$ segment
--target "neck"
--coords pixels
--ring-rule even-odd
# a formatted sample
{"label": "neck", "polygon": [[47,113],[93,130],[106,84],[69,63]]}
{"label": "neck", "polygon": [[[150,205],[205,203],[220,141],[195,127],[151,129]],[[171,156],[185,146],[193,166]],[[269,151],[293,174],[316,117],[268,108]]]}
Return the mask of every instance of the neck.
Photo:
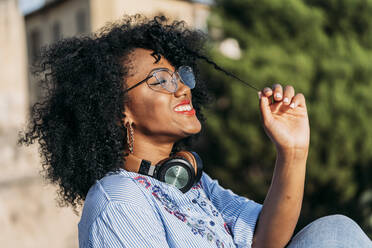
{"label": "neck", "polygon": [[[138,133],[135,137],[133,151],[132,155],[137,158],[142,160],[143,159],[151,162],[151,165],[154,165],[165,158],[169,157],[170,153],[171,153],[174,142],[155,142],[160,139],[155,138],[149,139],[145,137],[140,137]],[[130,160],[125,162],[125,169],[129,171],[136,171],[136,167]]]}

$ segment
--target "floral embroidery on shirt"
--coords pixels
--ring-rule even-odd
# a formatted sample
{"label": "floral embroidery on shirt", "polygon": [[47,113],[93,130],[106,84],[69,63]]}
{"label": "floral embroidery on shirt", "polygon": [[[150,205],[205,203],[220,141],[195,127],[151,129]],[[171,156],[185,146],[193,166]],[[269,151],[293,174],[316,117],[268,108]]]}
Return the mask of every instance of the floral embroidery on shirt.
{"label": "floral embroidery on shirt", "polygon": [[198,194],[192,201],[193,203],[197,203],[208,215],[212,215],[213,216],[218,217],[220,213],[217,210],[210,202],[208,198],[204,193],[201,193],[198,191],[197,190]]}
{"label": "floral embroidery on shirt", "polygon": [[200,180],[197,184],[192,187],[192,189],[198,189],[202,188],[202,183]]}
{"label": "floral embroidery on shirt", "polygon": [[160,187],[156,185],[155,184],[152,188],[152,194],[157,200],[161,202],[164,207],[166,211],[175,216],[179,219],[184,222],[186,222],[186,215],[180,212],[179,209],[178,205],[174,202],[172,200],[169,196],[168,194],[164,193]]}
{"label": "floral embroidery on shirt", "polygon": [[[142,176],[138,176],[134,178],[137,181],[147,189],[151,191],[152,195],[162,204],[165,210],[169,213],[173,215],[183,222],[184,222],[190,227],[193,234],[203,236],[201,237],[206,237],[208,241],[213,242],[213,240],[218,248],[224,248],[225,246],[223,242],[219,239],[214,231],[210,227],[215,228],[215,222],[211,220],[212,221],[206,221],[194,217],[182,212],[179,207],[160,186],[156,185],[151,185],[147,178]],[[193,189],[201,189],[201,182],[193,187]],[[205,201],[201,201],[199,205],[205,207],[208,205]],[[212,212],[215,211],[214,216],[218,216],[218,212],[211,208]],[[200,192],[197,192],[197,196],[200,197]],[[192,201],[195,203],[197,203],[196,199]]]}
{"label": "floral embroidery on shirt", "polygon": [[149,183],[148,181],[145,177],[141,176],[138,176],[134,178],[136,180],[140,183],[146,187],[147,190],[151,185],[150,181]]}

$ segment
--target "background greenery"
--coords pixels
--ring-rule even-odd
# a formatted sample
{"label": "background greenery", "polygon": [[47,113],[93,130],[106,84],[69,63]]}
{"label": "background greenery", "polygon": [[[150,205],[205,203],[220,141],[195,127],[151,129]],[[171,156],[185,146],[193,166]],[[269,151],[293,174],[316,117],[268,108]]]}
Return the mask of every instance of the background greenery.
{"label": "background greenery", "polygon": [[[337,213],[346,215],[358,222],[368,235],[372,237],[372,105],[371,98],[372,90],[372,0],[216,0],[209,23],[209,32],[212,37],[209,56],[220,65],[247,81],[255,83],[259,89],[277,83],[294,85],[296,91],[304,93],[307,102],[311,131],[311,142],[308,160],[304,202],[297,230],[311,221],[322,216]],[[232,78],[225,75],[207,64],[202,64],[204,79],[215,96],[215,102],[207,112],[207,125],[197,150],[201,153],[208,173],[213,177],[219,179],[221,185],[258,202],[262,203],[269,187],[275,162],[275,148],[264,132],[260,122],[257,93]],[[236,60],[230,59],[221,54],[219,45],[225,38],[233,38],[237,40],[241,49],[241,58]]]}

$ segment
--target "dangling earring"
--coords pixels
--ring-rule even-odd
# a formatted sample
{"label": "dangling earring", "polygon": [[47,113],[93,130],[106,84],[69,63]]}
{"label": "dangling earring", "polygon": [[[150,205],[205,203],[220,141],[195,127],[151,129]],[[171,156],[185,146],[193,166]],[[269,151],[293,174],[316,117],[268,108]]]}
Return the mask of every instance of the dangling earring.
{"label": "dangling earring", "polygon": [[[134,141],[134,131],[132,127],[132,124],[131,123],[127,123],[126,127],[127,129],[127,142],[130,153],[134,154],[133,153]],[[129,134],[128,132],[129,130]]]}

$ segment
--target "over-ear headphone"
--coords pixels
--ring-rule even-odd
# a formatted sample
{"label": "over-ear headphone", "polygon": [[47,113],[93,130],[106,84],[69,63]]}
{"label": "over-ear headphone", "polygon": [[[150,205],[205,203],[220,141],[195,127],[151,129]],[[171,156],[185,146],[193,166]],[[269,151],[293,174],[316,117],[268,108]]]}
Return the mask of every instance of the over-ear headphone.
{"label": "over-ear headphone", "polygon": [[137,172],[144,175],[150,176],[158,180],[172,185],[179,189],[181,192],[185,193],[200,181],[202,175],[203,167],[202,160],[196,152],[190,151],[179,151],[175,155],[160,161],[155,165],[151,165],[151,162],[137,157],[130,153],[126,158],[125,169],[132,171]]}

